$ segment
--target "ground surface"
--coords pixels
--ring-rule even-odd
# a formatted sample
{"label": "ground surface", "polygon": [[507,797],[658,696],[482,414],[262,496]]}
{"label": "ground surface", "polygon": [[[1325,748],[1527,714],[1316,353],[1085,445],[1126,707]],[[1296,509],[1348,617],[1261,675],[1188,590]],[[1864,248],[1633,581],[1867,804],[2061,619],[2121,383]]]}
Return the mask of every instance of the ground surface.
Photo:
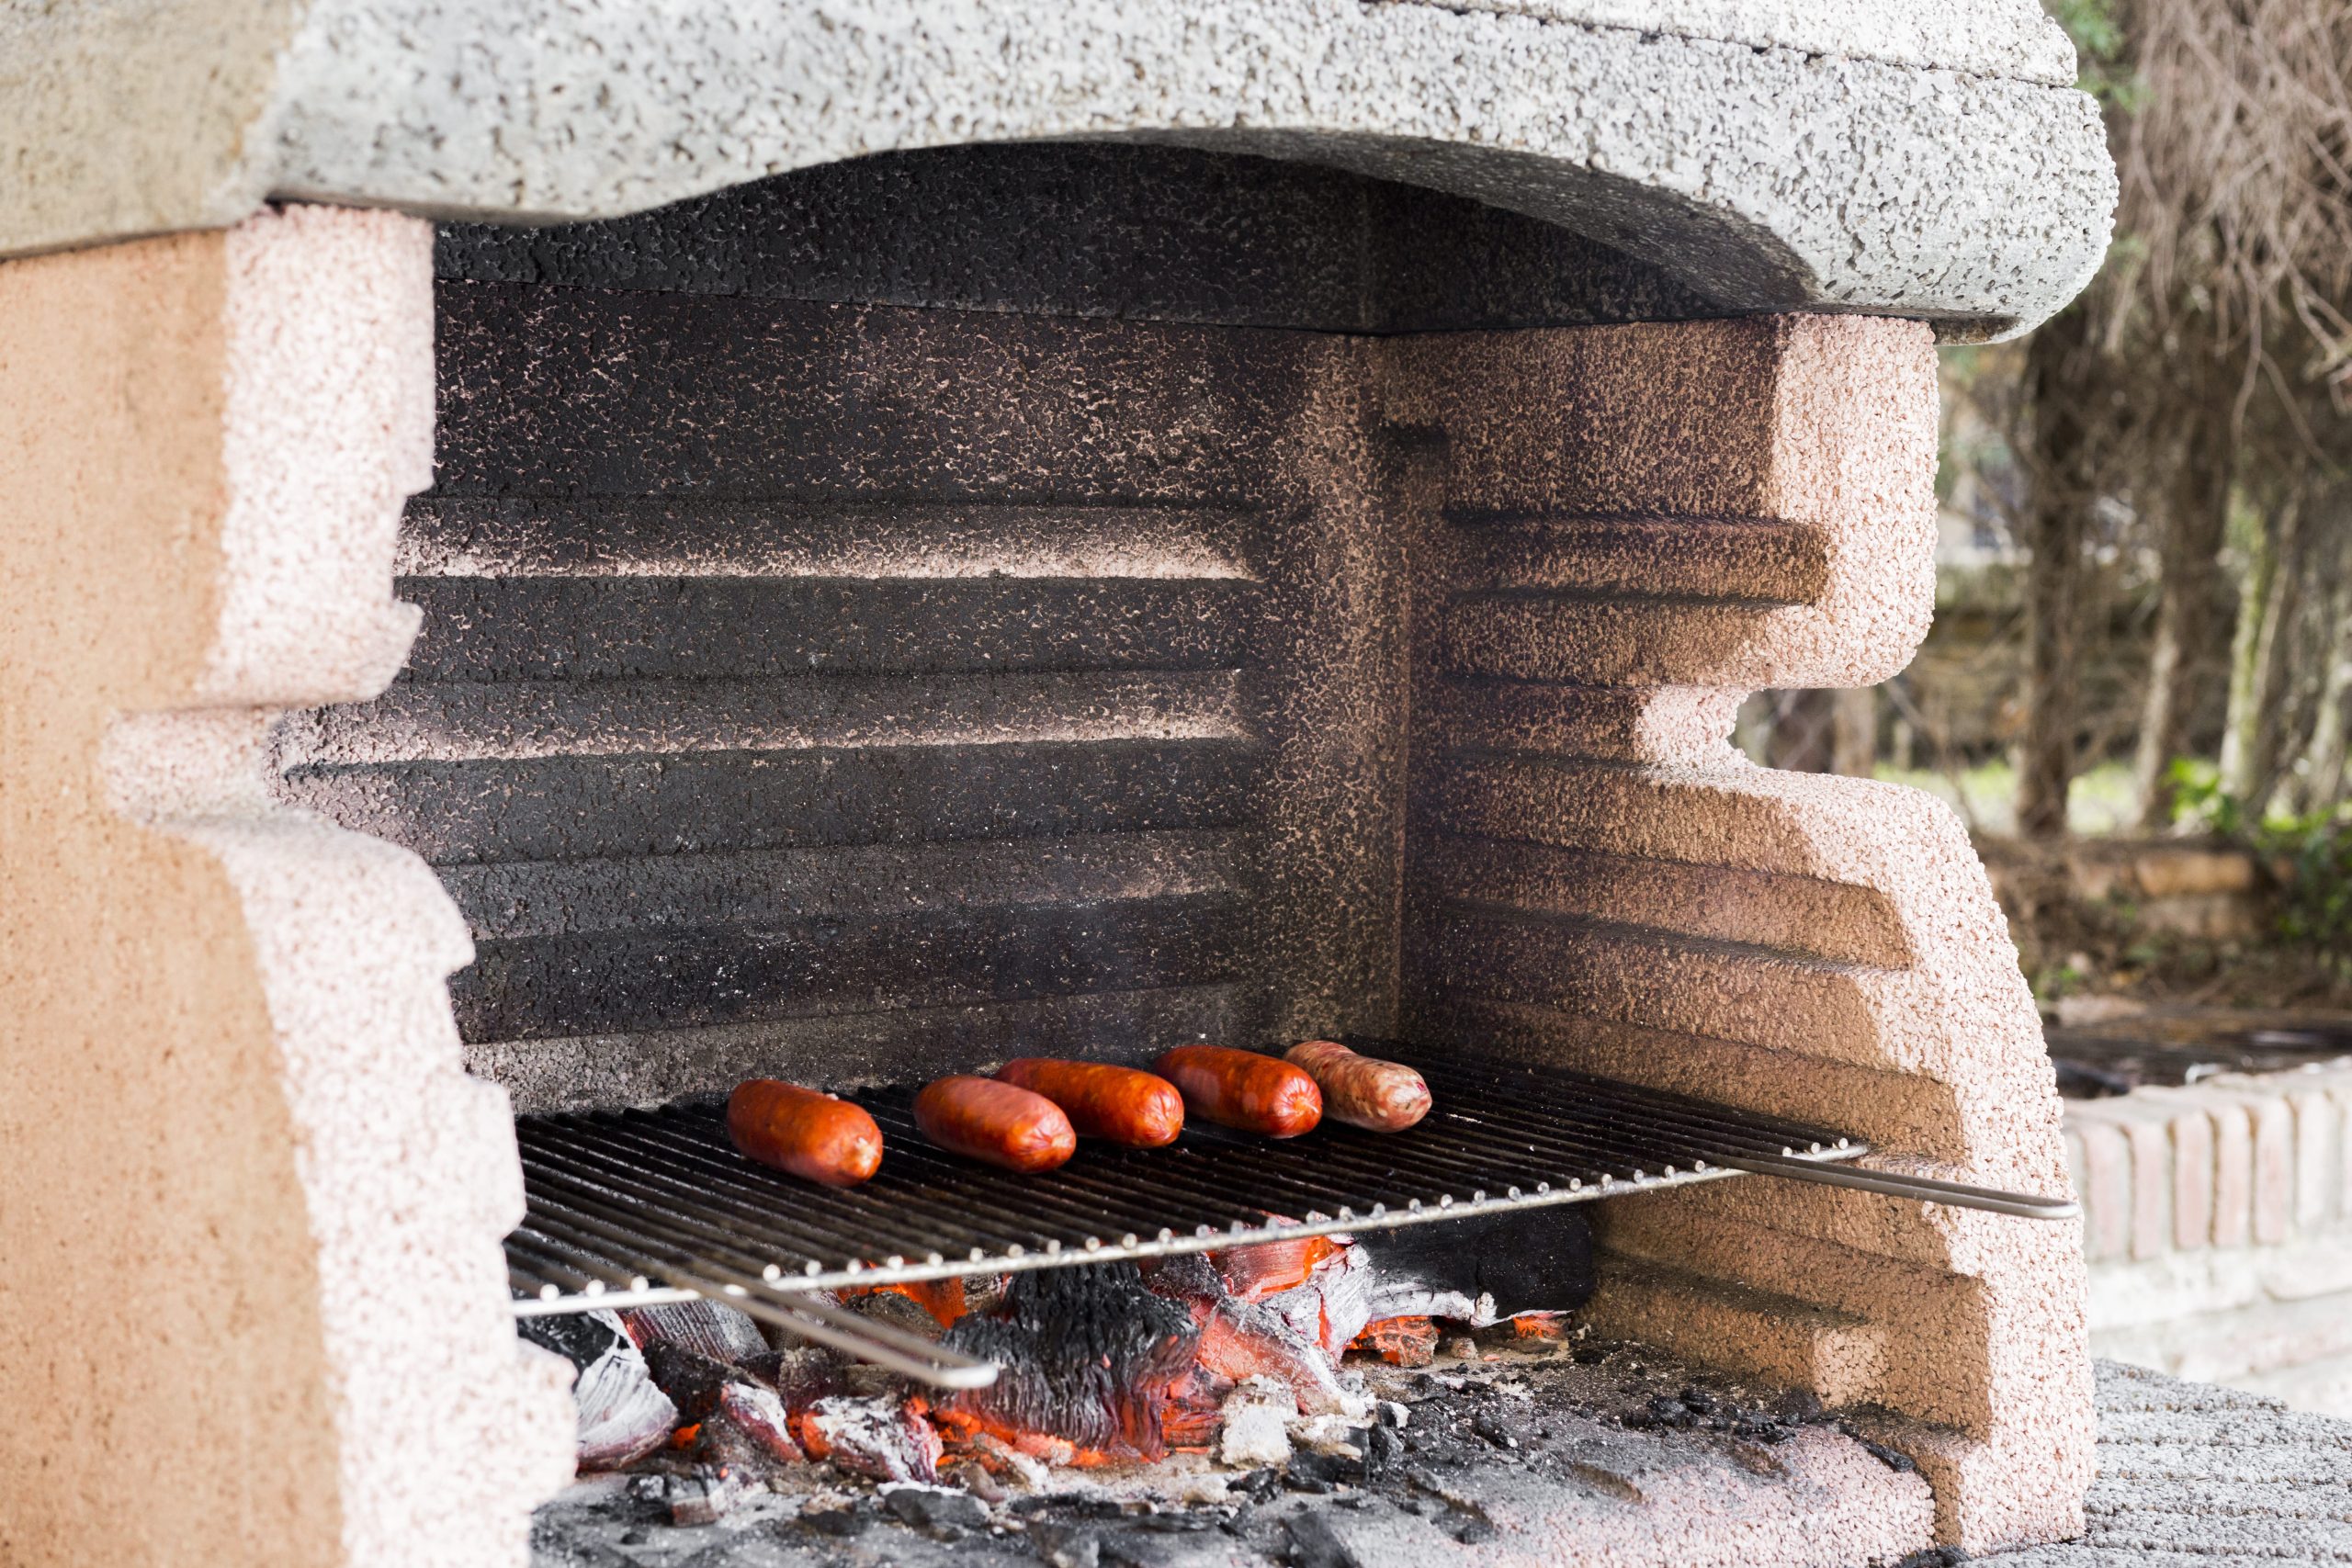
{"label": "ground surface", "polygon": [[[1550,1373],[1521,1364],[1441,1368],[1417,1390],[1399,1373],[1388,1392],[1418,1393],[1388,1468],[1376,1480],[1350,1480],[1344,1461],[1329,1467],[1336,1483],[1219,1472],[1201,1462],[1183,1487],[1148,1512],[1115,1482],[982,1506],[967,1498],[922,1527],[928,1497],[892,1502],[863,1485],[760,1495],[717,1524],[688,1529],[666,1525],[656,1484],[614,1477],[587,1482],[541,1510],[533,1568],[992,1568],[1045,1562],[1055,1568],[1188,1568],[1282,1561],[1309,1568],[1379,1568],[1389,1562],[1593,1562],[1572,1535],[1679,1483],[1720,1484],[1728,1472],[1752,1483],[1804,1489],[1824,1462],[1879,1464],[1829,1423],[1783,1420],[1778,1441],[1754,1440],[1765,1412],[1727,1406],[1691,1424],[1626,1432],[1605,1410],[1674,1396],[1671,1369],[1618,1361]],[[2352,1563],[2352,1423],[2290,1413],[2271,1400],[2102,1362],[2100,1470],[2083,1540],[1991,1558],[2003,1568],[2217,1568],[2221,1563]],[[1901,1473],[1846,1475],[1868,1491]],[[1627,1546],[1623,1531],[1602,1531],[1611,1548]],[[1763,1473],[1777,1463],[1794,1477]]]}
{"label": "ground surface", "polygon": [[2352,1422],[2292,1413],[2267,1398],[2105,1362],[2099,1364],[2100,1471],[2089,1500],[2089,1530],[2080,1542],[2033,1549],[1991,1559],[2002,1568],[2215,1568],[2222,1562],[2352,1563]]}

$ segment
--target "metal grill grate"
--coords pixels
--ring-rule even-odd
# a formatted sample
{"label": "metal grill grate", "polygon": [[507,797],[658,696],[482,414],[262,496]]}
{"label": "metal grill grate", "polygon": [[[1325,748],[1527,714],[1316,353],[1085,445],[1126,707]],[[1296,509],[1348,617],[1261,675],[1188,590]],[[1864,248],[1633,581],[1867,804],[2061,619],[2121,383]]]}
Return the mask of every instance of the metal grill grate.
{"label": "metal grill grate", "polygon": [[1195,1125],[1165,1149],[1136,1152],[1085,1144],[1064,1168],[1045,1176],[1022,1176],[966,1162],[932,1147],[911,1123],[911,1090],[893,1087],[854,1093],[881,1124],[888,1150],[879,1174],[855,1190],[826,1190],[747,1162],[732,1149],[718,1105],[522,1118],[517,1128],[528,1198],[527,1219],[506,1243],[518,1314],[574,1311],[710,1293],[816,1339],[935,1382],[983,1382],[990,1370],[808,1299],[812,1291],[1165,1255],[1312,1235],[1391,1228],[1524,1206],[1571,1202],[1758,1171],[2034,1217],[2066,1217],[2074,1204],[1850,1167],[1867,1146],[1833,1132],[1561,1069],[1416,1050],[1406,1057],[1429,1078],[1437,1105],[1426,1121],[1406,1133],[1381,1135],[1330,1122],[1300,1138],[1273,1143]]}

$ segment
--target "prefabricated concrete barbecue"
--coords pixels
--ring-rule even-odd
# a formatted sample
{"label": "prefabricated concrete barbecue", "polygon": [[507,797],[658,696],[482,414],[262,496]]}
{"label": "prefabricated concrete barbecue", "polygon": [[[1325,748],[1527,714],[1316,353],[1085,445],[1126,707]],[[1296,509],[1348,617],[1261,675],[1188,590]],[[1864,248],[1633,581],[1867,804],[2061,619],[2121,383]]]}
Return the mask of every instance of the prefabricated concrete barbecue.
{"label": "prefabricated concrete barbecue", "polygon": [[[1179,14],[1150,6],[441,7],[73,7],[10,23],[0,276],[0,506],[6,507],[6,1177],[0,1191],[1,1556],[11,1562],[510,1563],[575,1458],[570,1367],[516,1343],[516,1318],[713,1299],[946,1390],[986,1383],[991,1360],[850,1310],[842,1290],[1121,1267],[1333,1235],[1363,1242],[1573,1204],[1599,1246],[1581,1332],[1826,1404],[1854,1441],[1912,1468],[1819,1514],[1681,1516],[1646,1560],[1816,1562],[2062,1539],[2078,1527],[2092,1442],[2077,1239],[2040,1028],[1981,867],[1950,812],[1905,789],[1754,768],[1726,740],[1747,692],[1881,681],[1906,660],[1931,611],[1936,343],[2017,331],[2064,303],[2102,254],[2113,178],[2064,38],[2031,5],[1977,0],[1900,18],[1820,0],[1763,26],[1699,6],[1243,0]],[[1023,1182],[927,1151],[901,1116],[911,1086],[1024,1054],[1139,1063],[1187,1041],[1274,1048],[1314,1036],[1378,1039],[1429,1075],[1440,1110],[1393,1141],[1331,1127],[1280,1146],[1197,1132]],[[759,1076],[834,1088],[876,1108],[891,1150],[868,1190],[824,1195],[731,1157],[710,1107]]]}

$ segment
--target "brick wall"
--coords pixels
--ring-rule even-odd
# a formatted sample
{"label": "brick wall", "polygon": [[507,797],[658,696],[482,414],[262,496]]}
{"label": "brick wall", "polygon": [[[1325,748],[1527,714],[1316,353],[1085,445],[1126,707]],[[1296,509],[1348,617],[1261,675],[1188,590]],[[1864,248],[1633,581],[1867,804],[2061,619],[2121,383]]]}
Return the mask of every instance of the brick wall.
{"label": "brick wall", "polygon": [[2352,1415],[2352,1065],[2268,1075],[2224,1075],[2186,1087],[2148,1087],[2119,1098],[2067,1103],[2064,1138],[2085,1208],[2093,1349],[2098,1355],[2277,1395],[2300,1408]]}

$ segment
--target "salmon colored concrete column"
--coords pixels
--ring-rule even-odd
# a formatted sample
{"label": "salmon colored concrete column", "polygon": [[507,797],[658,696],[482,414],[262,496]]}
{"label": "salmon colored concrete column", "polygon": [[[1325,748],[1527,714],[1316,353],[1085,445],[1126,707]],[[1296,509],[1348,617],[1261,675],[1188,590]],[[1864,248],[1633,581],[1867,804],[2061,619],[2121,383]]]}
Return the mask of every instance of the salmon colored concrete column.
{"label": "salmon colored concrete column", "polygon": [[498,1239],[521,1214],[518,1171],[502,1092],[463,1077],[443,980],[470,949],[433,875],[411,855],[268,800],[260,743],[278,711],[373,695],[400,666],[415,616],[391,599],[391,552],[401,498],[429,480],[432,412],[430,226],[394,215],[300,208],[213,231],[0,264],[0,1562],[125,1564],[522,1563],[531,1501],[570,1474],[571,1414],[559,1384],[516,1353]]}
{"label": "salmon colored concrete column", "polygon": [[[1907,662],[1931,613],[1936,383],[1928,328],[1899,321],[1800,316],[1398,340],[1391,417],[1445,433],[1445,468],[1422,600],[1408,956],[1419,1026],[1861,1134],[1878,1165],[2053,1194],[2068,1186],[2054,1088],[2035,1011],[1984,874],[1955,815],[1924,793],[1871,781],[1761,770],[1727,744],[1736,704],[1759,687],[1870,685]],[[1809,1386],[1917,1461],[1937,1491],[1939,1538],[1976,1551],[2079,1533],[2094,1443],[2078,1229],[1762,1179],[1602,1204],[1603,1285],[1584,1317],[1600,1332]]]}

